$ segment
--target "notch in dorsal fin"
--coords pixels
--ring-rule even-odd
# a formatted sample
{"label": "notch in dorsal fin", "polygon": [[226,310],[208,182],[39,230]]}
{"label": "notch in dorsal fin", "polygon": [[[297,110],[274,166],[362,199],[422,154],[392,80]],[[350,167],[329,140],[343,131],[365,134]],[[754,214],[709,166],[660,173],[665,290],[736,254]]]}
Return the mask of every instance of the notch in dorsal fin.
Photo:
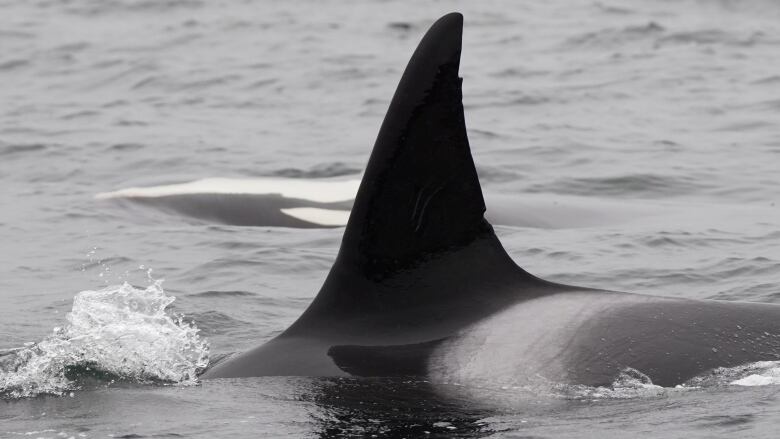
{"label": "notch in dorsal fin", "polygon": [[457,12],[441,18],[431,27],[416,49],[401,79],[380,130],[346,228],[339,256],[339,263],[355,265],[368,279],[379,279],[414,265],[421,258],[450,248],[468,244],[479,236],[492,234],[492,228],[484,219],[485,205],[468,142],[462,104],[461,79],[458,75],[461,50],[463,19]]}

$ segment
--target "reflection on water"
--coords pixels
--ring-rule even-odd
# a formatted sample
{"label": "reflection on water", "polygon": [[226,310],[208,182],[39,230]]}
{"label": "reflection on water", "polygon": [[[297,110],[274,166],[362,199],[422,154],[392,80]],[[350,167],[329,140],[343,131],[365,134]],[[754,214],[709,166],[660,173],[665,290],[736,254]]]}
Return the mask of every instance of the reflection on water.
{"label": "reflection on water", "polygon": [[446,396],[432,384],[426,381],[382,378],[378,379],[324,379],[312,381],[311,394],[301,395],[302,399],[314,401],[319,409],[310,414],[317,422],[317,435],[322,438],[357,437],[484,437],[494,433],[486,423],[479,421],[490,414],[486,406],[481,408],[472,401]]}

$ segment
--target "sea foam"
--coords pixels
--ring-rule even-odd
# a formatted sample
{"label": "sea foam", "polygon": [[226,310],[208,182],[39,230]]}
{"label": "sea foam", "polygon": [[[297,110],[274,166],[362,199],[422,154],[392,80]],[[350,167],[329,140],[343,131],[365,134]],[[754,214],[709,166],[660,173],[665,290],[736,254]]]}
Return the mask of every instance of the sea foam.
{"label": "sea foam", "polygon": [[110,382],[117,380],[136,382],[154,382],[187,385],[197,384],[197,374],[209,364],[209,346],[195,325],[170,312],[167,308],[176,298],[164,293],[161,279],[144,288],[137,288],[127,283],[111,286],[95,291],[82,291],[74,297],[72,311],[66,316],[67,324],[61,328],[54,328],[53,332],[41,341],[0,354],[0,397],[15,398],[48,394],[61,395],[80,388],[85,377]]}

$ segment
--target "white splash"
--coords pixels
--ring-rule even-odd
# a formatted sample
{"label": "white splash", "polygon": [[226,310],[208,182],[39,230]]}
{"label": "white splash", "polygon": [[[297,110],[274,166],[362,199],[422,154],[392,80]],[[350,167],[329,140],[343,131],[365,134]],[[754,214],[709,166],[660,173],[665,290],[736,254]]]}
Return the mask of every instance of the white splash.
{"label": "white splash", "polygon": [[549,382],[541,381],[532,386],[503,386],[503,390],[523,391],[532,395],[546,395],[556,398],[576,400],[625,399],[662,397],[672,393],[677,393],[716,387],[733,385],[740,386],[757,386],[776,385],[780,384],[780,361],[762,361],[729,368],[717,368],[672,388],[663,387],[653,383],[650,377],[635,369],[625,367],[609,386],[594,386],[564,384]]}
{"label": "white splash", "polygon": [[580,385],[568,386],[561,386],[557,389],[560,395],[568,399],[624,399],[661,396],[666,394],[667,389],[663,387],[653,384],[650,378],[643,373],[635,369],[629,368],[625,368],[620,373],[618,377],[607,387],[601,386],[595,387]]}
{"label": "white splash", "polygon": [[670,391],[683,391],[729,385],[744,386],[760,386],[780,384],[780,361],[762,361],[729,368],[718,368],[690,380],[683,385],[679,385],[674,388],[666,388],[653,384],[650,378],[637,370],[629,368],[624,369],[610,387],[600,387],[572,386],[565,389],[566,396],[577,398],[601,398],[616,399],[661,396]]}
{"label": "white splash", "polygon": [[182,318],[169,313],[165,310],[176,298],[165,294],[159,280],[144,289],[138,289],[127,283],[107,287],[97,291],[82,291],[75,296],[72,310],[67,316],[67,327],[54,329],[53,333],[40,342],[19,349],[0,357],[0,396],[16,398],[33,396],[44,393],[60,395],[78,388],[78,384],[68,377],[68,368],[77,368],[122,379],[142,382],[157,381],[186,385],[196,384],[198,372],[207,366],[209,359],[208,342],[198,335],[199,330],[195,325],[183,322]]}
{"label": "white splash", "polygon": [[707,374],[693,379],[689,381],[688,385],[697,385],[702,387],[711,386],[729,385],[746,386],[756,386],[775,385],[780,384],[780,361],[762,361],[729,368],[718,368],[713,370]]}
{"label": "white splash", "polygon": [[748,373],[750,374],[729,383],[732,385],[747,386],[752,386],[775,385],[780,384],[780,362],[776,361],[765,361],[751,364],[752,365],[743,366],[742,371],[744,373]]}
{"label": "white splash", "polygon": [[741,386],[755,386],[776,385],[780,384],[780,361],[761,361],[730,368],[717,368],[673,388],[666,388],[653,384],[649,377],[638,371],[630,368],[625,368],[610,387],[599,387],[575,386],[568,389],[570,396],[577,398],[605,398],[614,399],[661,396],[670,391],[688,391],[698,389],[732,385]]}

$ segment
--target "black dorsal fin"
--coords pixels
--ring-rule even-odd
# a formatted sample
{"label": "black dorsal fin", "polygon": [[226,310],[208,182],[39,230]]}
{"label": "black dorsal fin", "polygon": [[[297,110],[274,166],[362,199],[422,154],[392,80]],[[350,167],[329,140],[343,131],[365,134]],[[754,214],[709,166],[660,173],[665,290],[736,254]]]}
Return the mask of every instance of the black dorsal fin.
{"label": "black dorsal fin", "polygon": [[380,278],[414,264],[419,257],[470,242],[478,235],[493,232],[483,217],[485,206],[469,146],[462,107],[461,79],[458,75],[461,50],[463,19],[457,12],[441,18],[432,26],[419,44],[402,77],[380,130],[346,228],[340,253],[344,263],[356,264],[364,274],[371,278]]}
{"label": "black dorsal fin", "polygon": [[515,265],[504,250],[484,216],[485,205],[467,137],[462,104],[461,79],[458,75],[463,21],[461,14],[453,13],[438,20],[423,38],[404,72],[379,133],[345,230],[339,254],[321,291],[302,317],[286,333],[290,335],[302,330],[331,331],[341,319],[380,314],[388,325],[416,325],[430,318],[422,304],[439,304],[436,313],[460,312],[451,307],[469,308],[469,318],[497,310],[517,298],[517,281],[537,280]]}

